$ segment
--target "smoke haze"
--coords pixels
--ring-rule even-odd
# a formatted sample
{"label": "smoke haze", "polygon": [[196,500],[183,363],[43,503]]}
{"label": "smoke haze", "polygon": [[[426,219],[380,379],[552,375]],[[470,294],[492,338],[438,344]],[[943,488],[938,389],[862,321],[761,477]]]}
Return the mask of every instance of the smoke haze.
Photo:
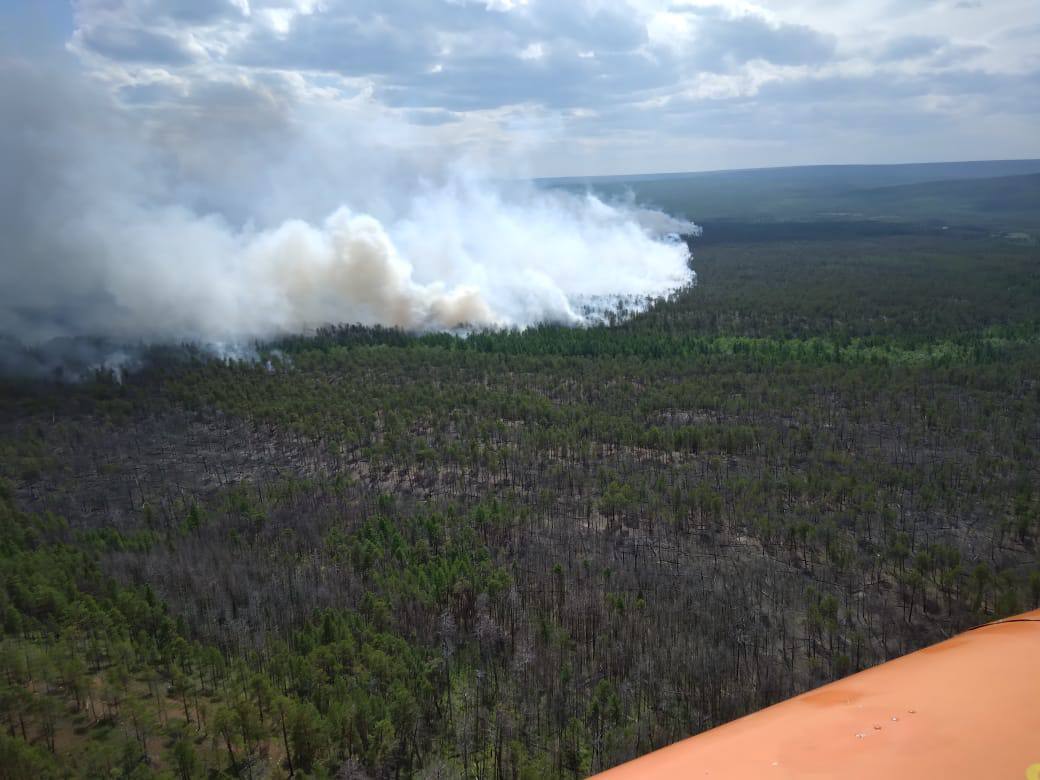
{"label": "smoke haze", "polygon": [[0,225],[4,238],[0,280],[0,333],[30,344],[63,337],[94,336],[133,341],[232,341],[272,336],[332,323],[355,322],[420,330],[475,326],[522,326],[545,321],[581,324],[580,302],[601,296],[659,296],[692,281],[686,244],[664,238],[666,234],[698,232],[695,226],[660,213],[528,185],[491,180],[472,162],[397,143],[403,130],[360,95],[344,113],[323,113],[320,100],[304,107],[276,88],[241,106],[233,89],[206,96],[213,108],[188,121],[117,100],[110,86],[84,72],[74,57],[64,55],[45,62],[13,56],[0,60],[0,95],[7,117],[0,130]]}

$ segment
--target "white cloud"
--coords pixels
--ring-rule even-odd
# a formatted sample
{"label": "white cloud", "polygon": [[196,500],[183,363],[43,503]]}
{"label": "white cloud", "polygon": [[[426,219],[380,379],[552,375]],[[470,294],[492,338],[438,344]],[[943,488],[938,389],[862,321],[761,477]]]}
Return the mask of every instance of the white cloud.
{"label": "white cloud", "polygon": [[529,44],[519,52],[518,56],[522,59],[527,60],[539,60],[545,57],[546,52],[545,47],[541,42],[534,42]]}
{"label": "white cloud", "polygon": [[[537,173],[555,173],[553,143],[578,144],[595,136],[600,161],[591,167],[608,173],[621,158],[609,151],[612,132],[619,148],[630,142],[628,126],[658,127],[676,137],[651,141],[646,166],[665,148],[681,149],[691,133],[709,133],[723,119],[734,140],[761,140],[762,125],[777,129],[767,148],[777,163],[808,160],[811,153],[778,123],[757,121],[790,106],[773,102],[767,84],[799,97],[798,109],[840,116],[843,105],[852,132],[861,97],[821,89],[839,74],[852,75],[877,85],[879,103],[887,99],[893,121],[911,129],[934,113],[934,106],[953,105],[982,73],[991,92],[987,100],[963,102],[958,124],[980,129],[957,156],[982,158],[992,111],[1028,105],[1040,66],[1040,9],[1033,0],[1003,0],[999,3],[927,2],[854,3],[849,0],[573,0],[156,0],[78,0],[71,46],[114,85],[137,87],[122,93],[147,108],[149,97],[161,97],[167,112],[197,84],[221,81],[257,85],[276,75],[284,82],[299,80],[294,90],[304,100],[309,85],[350,95],[363,92],[384,110],[421,128],[420,136],[432,142],[446,116],[460,138],[474,132],[483,144],[530,147],[528,137],[518,142],[495,115],[526,110],[541,124],[545,148],[533,151]],[[692,152],[679,153],[668,168],[716,167],[716,161]],[[891,149],[890,139],[881,135],[857,148],[853,154],[872,159]],[[1038,153],[1030,139],[1022,135],[1000,153]],[[683,105],[688,126],[671,129],[668,120],[676,105]],[[909,80],[930,96],[927,101],[901,94]]]}

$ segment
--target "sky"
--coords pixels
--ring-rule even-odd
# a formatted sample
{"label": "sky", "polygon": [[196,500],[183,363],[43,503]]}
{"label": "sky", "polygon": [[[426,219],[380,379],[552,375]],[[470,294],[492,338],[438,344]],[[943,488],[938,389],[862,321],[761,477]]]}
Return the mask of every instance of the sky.
{"label": "sky", "polygon": [[[1040,157],[1040,4],[1035,0],[761,0],[366,0],[79,0],[75,2],[0,0],[3,57],[51,47],[67,66],[81,70],[121,108],[138,116],[187,166],[212,167],[215,157],[248,168],[236,151],[245,137],[251,149],[279,146],[285,133],[300,131],[355,141],[359,136],[401,150],[402,165],[421,166],[424,159],[449,153],[508,176],[591,175],[829,163],[868,163]],[[191,146],[200,133],[206,136],[206,157],[192,160]]]}

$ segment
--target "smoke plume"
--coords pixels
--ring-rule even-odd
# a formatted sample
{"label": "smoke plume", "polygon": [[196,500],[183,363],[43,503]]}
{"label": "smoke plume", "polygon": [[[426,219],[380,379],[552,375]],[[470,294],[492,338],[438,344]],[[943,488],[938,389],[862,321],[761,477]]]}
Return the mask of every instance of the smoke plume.
{"label": "smoke plume", "polygon": [[[353,119],[331,118],[294,102],[276,89],[236,110],[237,91],[197,90],[200,110],[193,119],[136,109],[68,61],[43,63],[0,58],[0,100],[7,116],[0,130],[0,229],[4,237],[0,270],[0,333],[30,344],[58,338],[92,336],[136,342],[247,340],[341,322],[388,325],[417,330],[477,326],[522,326],[545,321],[581,324],[581,301],[611,295],[659,296],[691,281],[686,245],[665,235],[697,232],[697,227],[656,212],[527,184],[496,182],[473,171],[477,166],[403,151],[385,142],[387,118],[366,115],[363,98],[351,105]],[[248,132],[235,124],[249,117]]]}

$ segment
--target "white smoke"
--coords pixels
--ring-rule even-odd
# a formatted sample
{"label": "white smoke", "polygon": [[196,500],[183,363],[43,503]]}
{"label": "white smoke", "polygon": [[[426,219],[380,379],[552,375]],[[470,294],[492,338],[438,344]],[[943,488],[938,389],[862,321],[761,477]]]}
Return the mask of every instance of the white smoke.
{"label": "white smoke", "polygon": [[[0,184],[0,224],[5,240],[0,267],[0,331],[29,343],[57,337],[89,335],[138,341],[233,341],[267,337],[332,323],[357,322],[419,330],[474,326],[522,326],[545,321],[582,323],[579,301],[598,296],[660,296],[692,281],[686,244],[663,239],[666,234],[698,232],[696,226],[654,211],[606,203],[593,196],[494,183],[453,162],[439,162],[436,176],[401,177],[402,160],[353,155],[369,183],[386,174],[379,192],[359,195],[341,151],[302,145],[314,134],[294,127],[287,151],[269,152],[276,144],[241,137],[246,152],[229,157],[225,174],[220,163],[221,147],[204,125],[184,134],[172,153],[169,127],[156,128],[74,73],[12,60],[0,61],[0,100],[9,118],[0,132],[0,161],[7,173]],[[361,140],[340,135],[335,142],[341,150]]]}

